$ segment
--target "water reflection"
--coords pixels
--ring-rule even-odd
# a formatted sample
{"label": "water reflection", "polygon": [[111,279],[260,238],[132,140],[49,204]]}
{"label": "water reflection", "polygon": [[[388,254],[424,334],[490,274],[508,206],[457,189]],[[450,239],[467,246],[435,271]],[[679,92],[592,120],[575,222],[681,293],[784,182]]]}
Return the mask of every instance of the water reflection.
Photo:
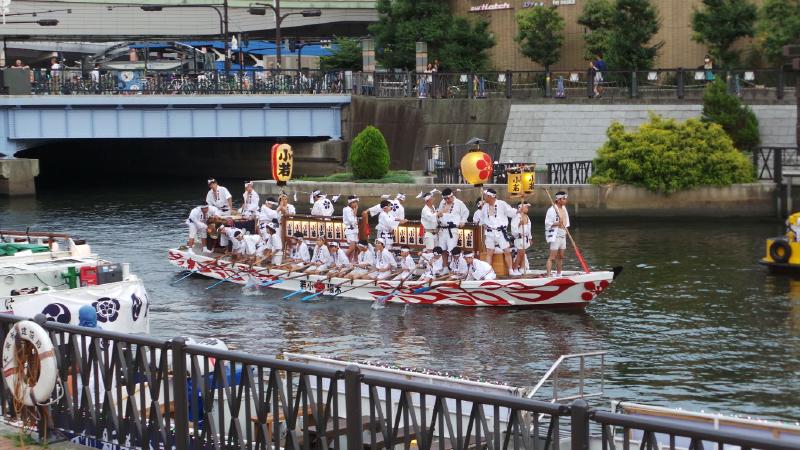
{"label": "water reflection", "polygon": [[[196,189],[147,186],[146,193],[139,189],[83,190],[44,194],[35,199],[0,200],[2,228],[62,229],[90,240],[95,250],[116,260],[129,261],[146,282],[152,299],[152,333],[162,338],[178,335],[219,336],[233,348],[270,356],[284,351],[313,353],[352,359],[366,359],[404,366],[421,367],[521,385],[533,385],[560,354],[606,349],[607,391],[616,398],[673,406],[794,420],[800,417],[800,280],[768,275],[756,262],[763,252],[763,238],[781,232],[778,221],[751,222],[722,220],[682,222],[589,221],[574,217],[574,237],[592,267],[626,266],[624,273],[611,289],[582,313],[399,307],[372,310],[368,304],[343,298],[312,303],[281,299],[283,291],[264,289],[252,292],[228,284],[206,291],[209,281],[191,277],[171,286],[176,270],[166,262],[166,248],[185,240],[183,220],[204,190],[202,184]],[[530,254],[533,266],[543,266],[546,254],[538,228]],[[540,226],[542,217],[536,217],[533,224]]]}

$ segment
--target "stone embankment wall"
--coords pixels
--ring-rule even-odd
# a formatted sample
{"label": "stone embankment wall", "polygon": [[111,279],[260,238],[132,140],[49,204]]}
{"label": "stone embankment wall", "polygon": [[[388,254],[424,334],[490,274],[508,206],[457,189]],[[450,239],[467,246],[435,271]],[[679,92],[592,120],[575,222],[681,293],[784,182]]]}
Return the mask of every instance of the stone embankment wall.
{"label": "stone embankment wall", "polygon": [[[631,186],[555,185],[540,185],[528,200],[534,204],[532,215],[542,214],[550,204],[543,188],[547,188],[552,195],[559,190],[568,191],[571,214],[583,217],[684,217],[688,218],[709,217],[775,217],[777,206],[774,183],[736,184],[728,187],[703,187],[668,195],[652,193],[643,188]],[[308,213],[310,208],[308,193],[318,188],[329,195],[342,195],[336,205],[336,215],[340,215],[348,194],[358,195],[361,200],[360,211],[379,202],[381,195],[403,193],[408,197],[405,205],[408,217],[418,217],[423,205],[422,201],[413,197],[419,192],[430,190],[436,185],[395,184],[328,183],[293,181],[283,188],[277,186],[273,181],[256,181],[255,188],[263,200],[267,196],[276,196],[283,189],[288,193],[299,192],[295,204],[299,213]],[[450,187],[463,189],[457,195],[474,211],[475,200],[480,196],[480,189],[467,185]],[[508,199],[506,185],[489,185],[514,206],[520,201]],[[446,186],[438,185],[440,190]]]}
{"label": "stone embankment wall", "polygon": [[[595,158],[598,149],[606,140],[605,132],[613,121],[618,121],[627,127],[637,127],[648,120],[650,111],[668,118],[683,120],[700,116],[702,109],[701,104],[593,104],[585,102],[581,104],[515,104],[511,106],[501,154],[502,161],[534,162],[541,165],[554,162],[588,160]],[[758,118],[763,146],[796,146],[797,106],[786,104],[750,105]]]}

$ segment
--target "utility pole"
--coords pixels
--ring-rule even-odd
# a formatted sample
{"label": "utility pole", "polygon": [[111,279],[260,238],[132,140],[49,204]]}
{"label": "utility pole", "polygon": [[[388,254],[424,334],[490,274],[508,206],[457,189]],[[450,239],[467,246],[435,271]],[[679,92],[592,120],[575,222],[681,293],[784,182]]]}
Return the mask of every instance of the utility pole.
{"label": "utility pole", "polygon": [[283,20],[280,13],[280,0],[275,0],[275,7],[274,9],[276,26],[275,30],[276,38],[276,63],[277,69],[281,70],[281,53],[282,49],[281,30],[281,24]]}
{"label": "utility pole", "polygon": [[224,21],[223,19],[224,26],[224,30],[223,34],[225,55],[225,66],[226,74],[230,69],[231,65],[230,58],[231,60],[230,50],[229,27],[228,4],[228,0],[224,0],[223,5]]}

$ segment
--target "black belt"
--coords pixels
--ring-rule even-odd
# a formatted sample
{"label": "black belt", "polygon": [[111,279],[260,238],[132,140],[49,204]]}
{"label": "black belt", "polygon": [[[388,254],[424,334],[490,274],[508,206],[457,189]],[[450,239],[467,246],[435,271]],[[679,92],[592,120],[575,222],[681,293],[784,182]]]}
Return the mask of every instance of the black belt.
{"label": "black belt", "polygon": [[453,236],[452,231],[450,231],[454,228],[458,228],[459,227],[451,222],[449,222],[447,226],[441,226],[438,228],[443,229],[447,229],[448,231],[449,237],[452,238]]}
{"label": "black belt", "polygon": [[491,232],[496,231],[504,231],[508,228],[506,227],[491,228],[487,227],[486,230]]}

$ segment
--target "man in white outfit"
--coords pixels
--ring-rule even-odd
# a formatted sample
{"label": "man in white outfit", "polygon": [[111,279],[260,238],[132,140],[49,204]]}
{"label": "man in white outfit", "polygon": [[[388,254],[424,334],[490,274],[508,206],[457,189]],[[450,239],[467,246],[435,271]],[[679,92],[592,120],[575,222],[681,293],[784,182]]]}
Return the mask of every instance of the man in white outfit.
{"label": "man in white outfit", "polygon": [[399,219],[405,219],[404,207],[402,203],[407,198],[403,193],[398,193],[395,198],[395,199],[390,201],[392,204],[392,210],[395,217]]}
{"label": "man in white outfit", "polygon": [[359,198],[351,194],[348,198],[348,205],[343,208],[342,214],[344,230],[344,234],[348,244],[348,248],[345,252],[351,260],[355,260],[355,252],[358,239],[359,230],[358,229],[358,215]]}
{"label": "man in white outfit", "polygon": [[205,248],[207,243],[207,220],[212,217],[219,216],[221,212],[215,207],[204,204],[192,209],[186,222],[189,226],[189,238],[187,244],[190,250],[193,249],[196,237],[200,237],[203,248]]}
{"label": "man in white outfit", "polygon": [[514,247],[517,252],[512,269],[509,273],[513,276],[523,275],[527,268],[528,262],[525,252],[531,246],[532,240],[531,222],[528,213],[529,203],[522,202],[518,207],[518,212],[511,221],[511,234],[514,240]]}
{"label": "man in white outfit", "polygon": [[425,193],[423,197],[425,203],[421,212],[421,224],[424,231],[423,237],[424,249],[433,249],[437,244],[437,236],[439,232],[438,227],[438,219],[439,215],[433,205],[433,192]]}
{"label": "man in white outfit", "polygon": [[410,248],[405,246],[401,248],[399,268],[403,271],[395,277],[394,276],[394,280],[405,280],[411,277],[417,269],[417,265],[413,258],[410,254]]}
{"label": "man in white outfit", "polygon": [[354,264],[355,268],[349,272],[348,277],[353,279],[364,278],[368,278],[368,275],[374,264],[374,249],[372,249],[366,240],[360,240],[357,245],[358,253]]}
{"label": "man in white outfit", "polygon": [[449,263],[449,270],[451,275],[450,279],[465,279],[468,269],[466,261],[462,254],[462,249],[459,247],[455,247],[451,252],[451,257]]}
{"label": "man in white outfit", "polygon": [[334,211],[333,205],[331,201],[327,199],[327,195],[318,191],[314,191],[312,198],[314,199],[313,204],[311,211],[311,216],[325,217],[329,217],[333,215]]}
{"label": "man in white outfit", "polygon": [[296,231],[290,239],[289,259],[292,264],[292,269],[295,270],[305,266],[310,262],[311,256],[308,247],[303,238],[304,236],[301,231]]}
{"label": "man in white outfit", "polygon": [[253,188],[253,182],[251,181],[244,184],[245,191],[243,194],[243,203],[240,212],[245,219],[252,219],[259,213],[260,199],[258,193],[255,192]]}
{"label": "man in white outfit", "polygon": [[496,279],[496,274],[490,264],[479,259],[474,258],[474,253],[471,252],[464,255],[464,258],[467,264],[468,269],[465,280],[475,280],[479,281],[486,280],[492,280]]}
{"label": "man in white outfit", "polygon": [[283,258],[283,245],[280,233],[278,233],[278,226],[273,223],[266,223],[265,227],[268,238],[266,241],[267,243],[267,247],[265,253],[265,257],[270,260],[272,265],[281,265]]}
{"label": "man in white outfit", "polygon": [[497,199],[497,194],[494,189],[488,188],[484,193],[484,204],[482,208],[481,219],[481,223],[485,228],[484,242],[486,249],[486,255],[483,255],[483,261],[490,264],[495,253],[502,253],[504,257],[506,266],[510,270],[512,266],[510,247],[506,237],[506,232],[508,228],[509,220],[516,215],[517,210],[504,201]]}
{"label": "man in white outfit", "polygon": [[382,239],[387,251],[391,249],[394,242],[394,232],[400,224],[407,222],[408,220],[396,218],[393,214],[391,208],[391,204],[388,200],[384,200],[380,203],[382,210],[379,215],[378,223],[376,227],[377,237]]}
{"label": "man in white outfit", "polygon": [[212,178],[208,180],[208,185],[210,189],[207,194],[206,201],[209,205],[217,207],[221,211],[223,215],[230,215],[233,210],[232,203],[232,197],[229,191],[224,187],[219,185],[215,179]]}
{"label": "man in white outfit", "polygon": [[442,191],[442,199],[439,205],[438,211],[439,223],[438,246],[443,250],[443,261],[445,273],[448,271],[449,252],[453,250],[458,244],[459,230],[467,221],[469,217],[469,211],[464,202],[457,198],[449,187]]}
{"label": "man in white outfit", "polygon": [[555,195],[554,205],[550,207],[547,211],[545,219],[545,236],[550,250],[546,266],[546,276],[550,278],[552,269],[553,262],[556,261],[557,270],[556,277],[562,277],[563,260],[566,247],[567,233],[567,229],[570,225],[569,215],[566,207],[567,199],[567,193],[563,191],[559,191]]}
{"label": "man in white outfit", "polygon": [[398,266],[394,256],[387,248],[383,239],[375,239],[374,271],[369,276],[370,278],[378,280],[387,279],[391,274],[393,270]]}

